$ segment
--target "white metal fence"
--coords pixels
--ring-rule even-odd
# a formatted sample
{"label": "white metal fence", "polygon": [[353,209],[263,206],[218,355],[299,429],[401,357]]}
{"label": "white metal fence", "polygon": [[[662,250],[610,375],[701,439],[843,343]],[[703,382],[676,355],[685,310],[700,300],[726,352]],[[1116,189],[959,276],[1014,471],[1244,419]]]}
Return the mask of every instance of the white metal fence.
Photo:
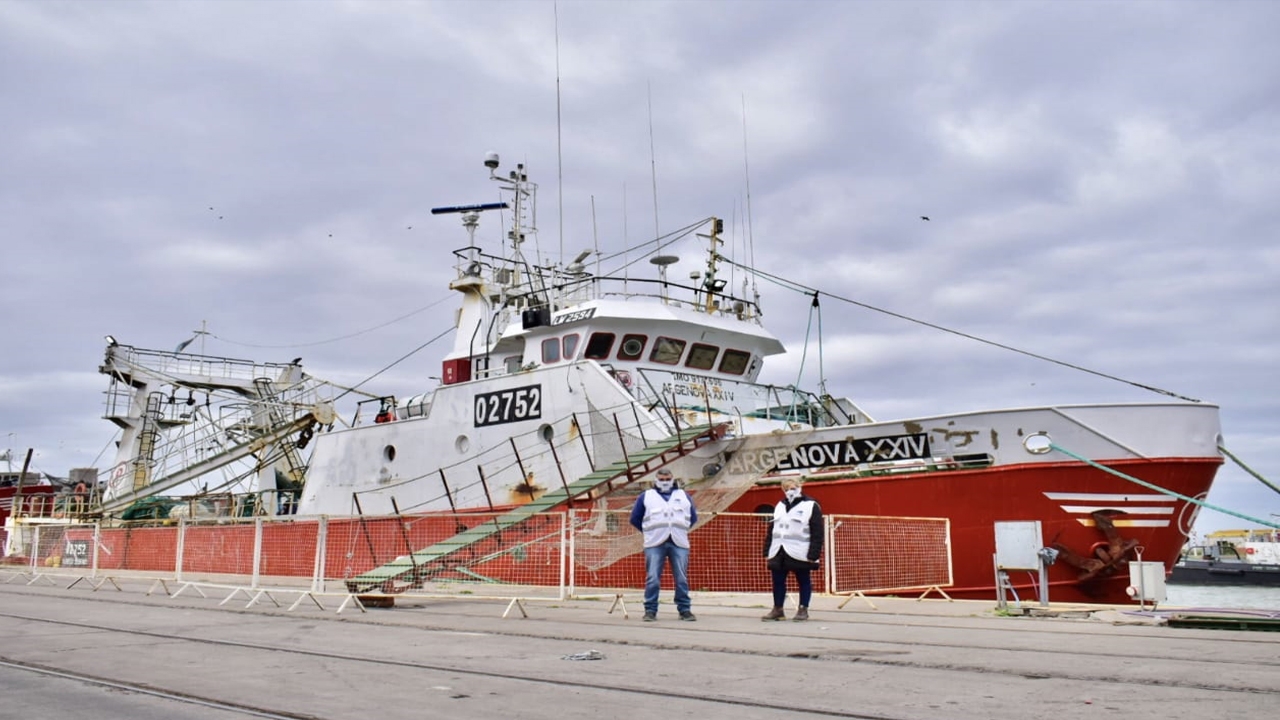
{"label": "white metal fence", "polygon": [[[143,577],[162,584],[213,584],[247,590],[286,589],[305,594],[348,594],[346,580],[494,520],[495,512],[354,518],[228,519],[205,521],[182,519],[173,525],[121,527],[20,521],[12,546],[21,552],[7,559],[6,569],[31,575],[95,579],[98,583],[116,576]],[[575,510],[534,515],[520,525],[500,530],[450,555],[447,567],[433,570],[406,594],[560,598],[602,591],[642,588],[644,574],[641,535],[629,525],[627,512]],[[950,529],[947,519],[826,515],[823,569],[813,577],[816,593],[855,595],[944,588],[952,584]],[[692,591],[768,593],[771,581],[764,558],[768,518],[758,514],[718,513],[691,533],[690,583]]]}

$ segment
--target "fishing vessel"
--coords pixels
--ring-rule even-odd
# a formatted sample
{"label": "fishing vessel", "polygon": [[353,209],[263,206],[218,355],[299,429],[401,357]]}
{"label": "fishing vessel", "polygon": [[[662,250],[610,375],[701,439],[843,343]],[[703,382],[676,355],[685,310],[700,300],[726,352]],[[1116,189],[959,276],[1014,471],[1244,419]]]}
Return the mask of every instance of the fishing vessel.
{"label": "fishing vessel", "polygon": [[1210,544],[1187,546],[1172,569],[1168,581],[1173,584],[1194,585],[1253,586],[1280,587],[1280,533],[1271,529],[1251,529],[1247,530],[1228,530],[1210,534],[1206,539],[1214,542]]}
{"label": "fishing vessel", "polygon": [[31,516],[47,516],[53,513],[56,489],[51,481],[41,473],[29,471],[31,452],[27,454],[26,460],[18,470],[14,468],[12,454],[12,450],[6,450],[0,458],[6,462],[6,469],[0,470],[0,547],[5,549],[4,556],[10,556],[8,539],[10,535],[12,524],[9,518],[15,514]]}
{"label": "fishing vessel", "polygon": [[[530,253],[537,189],[522,164],[504,172],[492,152],[483,162],[503,201],[433,208],[433,214],[461,219],[463,246],[453,252],[456,326],[434,387],[407,398],[339,387],[305,374],[300,361],[270,363],[137,348],[109,339],[101,372],[110,378],[106,416],[122,429],[118,458],[109,473],[98,516],[126,521],[224,515],[352,518],[500,513],[489,548],[528,514],[571,510],[599,513],[592,526],[625,539],[593,559],[593,569],[615,564],[614,582],[642,586],[637,542],[624,522],[603,515],[626,511],[657,466],[671,467],[700,506],[693,551],[713,545],[731,571],[694,577],[695,590],[729,589],[732,568],[762,567],[758,538],[728,550],[715,529],[731,514],[760,512],[776,503],[780,479],[798,475],[827,515],[942,519],[947,532],[940,542],[945,589],[952,597],[992,599],[996,595],[995,524],[1005,521],[1037,521],[1045,548],[1049,594],[1056,601],[1127,602],[1128,560],[1176,562],[1198,508],[1186,498],[1204,499],[1222,462],[1218,407],[1204,402],[1168,402],[1052,405],[875,420],[850,398],[760,381],[765,362],[786,350],[762,322],[760,295],[748,281],[756,270],[724,256],[723,222],[707,218],[616,260],[592,251],[552,263]],[[369,558],[349,571],[352,590],[397,589],[422,581],[428,568],[450,566],[448,546],[375,548],[370,541]],[[913,540],[906,536],[893,547],[854,548],[873,563],[911,557]],[[701,255],[688,279],[668,277],[679,258],[671,249],[697,246]],[[1039,591],[1038,579],[1030,572],[1009,579],[1025,598]],[[893,583],[863,581],[857,591],[900,591]],[[481,219],[494,217],[499,232],[481,233]]]}

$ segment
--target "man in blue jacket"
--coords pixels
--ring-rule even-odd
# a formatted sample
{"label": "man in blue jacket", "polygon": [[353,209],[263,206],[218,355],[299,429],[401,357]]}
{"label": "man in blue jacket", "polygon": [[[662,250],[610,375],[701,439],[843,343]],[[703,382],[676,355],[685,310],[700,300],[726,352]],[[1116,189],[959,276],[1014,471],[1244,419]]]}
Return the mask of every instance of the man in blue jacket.
{"label": "man in blue jacket", "polygon": [[669,563],[675,587],[674,600],[681,620],[695,622],[696,618],[691,611],[688,577],[689,545],[689,532],[697,520],[696,509],[690,497],[677,486],[671,471],[664,468],[657,471],[653,488],[647,490],[638,497],[631,514],[630,523],[644,534],[646,578],[644,602],[646,622],[656,621],[659,601],[660,579],[664,563]]}

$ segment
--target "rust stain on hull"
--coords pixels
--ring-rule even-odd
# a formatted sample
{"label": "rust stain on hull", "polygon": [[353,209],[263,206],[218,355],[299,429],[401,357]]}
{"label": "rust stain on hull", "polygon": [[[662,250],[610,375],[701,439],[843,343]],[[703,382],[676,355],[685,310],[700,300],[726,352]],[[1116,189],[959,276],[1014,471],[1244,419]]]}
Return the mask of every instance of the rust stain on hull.
{"label": "rust stain on hull", "polygon": [[546,493],[547,489],[536,484],[533,473],[529,473],[523,482],[511,487],[508,491],[508,499],[511,504],[527,504],[537,499]]}

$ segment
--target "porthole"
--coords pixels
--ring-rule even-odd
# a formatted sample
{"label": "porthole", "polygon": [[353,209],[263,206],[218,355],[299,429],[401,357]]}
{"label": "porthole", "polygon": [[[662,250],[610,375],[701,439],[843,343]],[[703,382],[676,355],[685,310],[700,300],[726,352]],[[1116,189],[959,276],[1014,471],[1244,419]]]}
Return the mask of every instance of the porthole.
{"label": "porthole", "polygon": [[538,433],[542,440],[548,444],[552,444],[555,436],[554,428],[549,424],[543,424],[539,429]]}
{"label": "porthole", "polygon": [[1036,455],[1045,454],[1049,452],[1053,449],[1052,442],[1047,433],[1042,432],[1038,432],[1027,436],[1023,441],[1024,448],[1030,453]]}
{"label": "porthole", "polygon": [[468,437],[464,435],[459,435],[455,441],[455,448],[458,453],[465,454],[469,452],[470,446],[470,441]]}
{"label": "porthole", "polygon": [[396,448],[392,445],[388,445],[384,447],[383,454],[385,461],[390,462],[394,461],[396,456]]}

